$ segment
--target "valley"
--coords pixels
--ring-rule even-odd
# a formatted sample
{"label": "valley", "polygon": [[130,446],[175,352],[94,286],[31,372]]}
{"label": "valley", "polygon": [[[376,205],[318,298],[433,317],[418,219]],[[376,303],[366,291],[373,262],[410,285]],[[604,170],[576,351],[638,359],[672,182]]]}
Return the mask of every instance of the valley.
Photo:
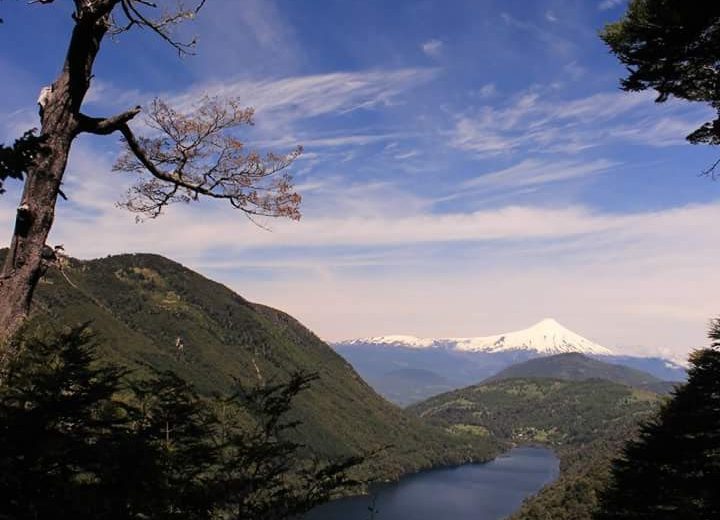
{"label": "valley", "polygon": [[[495,378],[491,381],[440,395],[408,408],[418,415],[452,431],[471,432],[479,436],[493,436],[512,445],[541,445],[551,447],[560,458],[560,479],[524,503],[522,510],[512,518],[532,520],[550,517],[559,520],[589,519],[597,503],[598,493],[607,482],[609,465],[624,443],[635,435],[639,423],[652,418],[665,398],[652,391],[602,379],[556,379],[544,377],[526,377]],[[546,358],[549,365],[553,358]],[[566,367],[567,361],[561,360]]]}
{"label": "valley", "polygon": [[[292,317],[278,310],[249,302],[225,287],[160,256],[136,254],[86,261],[71,260],[62,273],[52,270],[40,285],[30,327],[49,328],[63,324],[88,323],[99,339],[103,361],[132,369],[133,377],[142,378],[152,370],[170,370],[206,395],[228,392],[235,377],[248,384],[283,380],[296,371],[317,373],[319,377],[295,402],[291,417],[300,421],[292,436],[316,456],[331,457],[382,451],[368,460],[358,476],[363,479],[388,480],[426,468],[475,460],[486,460],[498,452],[494,440],[451,435],[439,428],[429,425],[386,401],[371,388],[346,361]],[[181,337],[184,344],[182,356],[177,355],[176,339]]]}
{"label": "valley", "polygon": [[642,0],[544,1],[444,0],[159,0],[0,1],[0,205],[0,510],[0,520],[718,520],[720,516],[720,330],[717,264],[720,158],[720,1]]}
{"label": "valley", "polygon": [[[650,416],[673,385],[650,374],[627,366],[607,363],[607,351],[547,319],[524,333],[503,336],[505,341],[464,340],[449,348],[448,340],[411,346],[406,344],[334,346],[337,353],[355,352],[347,357],[355,368],[289,315],[271,308],[249,302],[230,290],[160,256],[136,254],[86,261],[71,260],[62,273],[53,270],[42,282],[31,327],[47,328],[48,324],[88,322],[101,340],[104,360],[130,367],[140,379],[149,368],[173,371],[206,395],[227,391],[234,376],[250,383],[281,378],[295,371],[317,372],[320,378],[305,395],[299,396],[292,416],[301,422],[292,435],[313,454],[328,457],[381,450],[355,473],[372,481],[394,480],[425,469],[489,459],[515,445],[545,445],[560,456],[561,478],[525,503],[519,518],[535,518],[532,511],[562,508],[553,503],[571,501],[592,506],[596,490],[605,482],[608,463],[622,441],[632,434],[638,422]],[[372,371],[389,359],[400,365],[432,368],[400,368],[381,374]],[[403,411],[384,400],[375,390],[394,402],[411,406]],[[176,350],[177,337],[183,339],[182,356]],[[586,518],[589,512],[581,507],[578,518]],[[520,338],[517,349],[507,338]],[[358,374],[367,373],[367,383]]]}

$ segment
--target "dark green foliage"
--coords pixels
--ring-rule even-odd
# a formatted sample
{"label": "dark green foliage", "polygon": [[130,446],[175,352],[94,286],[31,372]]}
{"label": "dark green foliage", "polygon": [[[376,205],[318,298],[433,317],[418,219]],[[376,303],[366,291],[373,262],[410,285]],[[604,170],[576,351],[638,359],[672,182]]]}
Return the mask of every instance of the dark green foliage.
{"label": "dark green foliage", "polygon": [[[170,371],[193,386],[201,396],[233,395],[238,380],[247,386],[258,382],[258,372],[265,381],[287,381],[294,372],[317,373],[318,379],[295,399],[288,419],[302,422],[292,433],[292,440],[303,445],[302,452],[326,459],[359,455],[391,446],[363,466],[355,475],[359,479],[390,479],[428,467],[489,458],[497,448],[492,439],[463,439],[426,424],[382,399],[358,375],[351,366],[316,336],[293,318],[277,310],[249,302],[225,287],[160,256],[136,254],[116,256],[90,261],[70,260],[62,275],[53,268],[41,282],[36,293],[31,327],[48,322],[72,324],[92,319],[92,328],[102,340],[98,353],[103,360],[131,368],[135,377],[147,377],[155,371]],[[179,359],[176,355],[175,342],[178,335],[184,339],[185,353]]]}
{"label": "dark green foliage", "polygon": [[714,348],[697,351],[691,356],[688,383],[677,390],[672,400],[665,404],[657,417],[643,426],[639,438],[626,446],[621,457],[613,463],[611,484],[602,498],[600,510],[596,516],[597,520],[628,519],[707,520],[720,518],[720,412],[720,352],[717,348],[720,337],[720,321],[716,320],[710,334]]}
{"label": "dark green foliage", "polygon": [[0,194],[4,193],[3,183],[6,179],[10,178],[22,180],[34,155],[39,152],[44,139],[36,134],[37,129],[32,129],[25,132],[20,138],[16,139],[12,146],[6,146],[0,143]]}
{"label": "dark green foliage", "polygon": [[14,360],[4,385],[0,389],[0,443],[2,450],[0,461],[0,485],[3,498],[1,518],[51,518],[59,509],[77,515],[81,509],[95,510],[99,506],[93,499],[100,486],[98,478],[105,470],[104,464],[122,442],[127,424],[124,405],[113,398],[122,373],[114,369],[87,370],[91,357],[81,333],[76,330],[50,341],[32,340],[22,354]]}
{"label": "dark green foliage", "polygon": [[[280,421],[290,410],[295,396],[309,388],[310,382],[317,380],[315,375],[293,374],[288,383],[257,386],[249,389],[241,386],[233,397],[216,401],[217,420],[213,438],[219,449],[220,468],[217,491],[222,510],[230,512],[232,519],[259,518],[270,520],[286,518],[303,513],[347,489],[355,487],[360,483],[347,477],[347,471],[363,462],[363,457],[354,456],[328,463],[317,460],[299,460],[297,455],[302,446],[282,434],[298,426],[298,421]],[[250,428],[241,411],[247,412],[253,419]]]}
{"label": "dark green foliage", "polygon": [[300,453],[301,446],[282,437],[298,423],[285,419],[297,395],[306,390],[314,377],[295,373],[288,382],[240,389],[228,398],[211,400],[200,398],[189,385],[172,374],[162,374],[124,387],[125,371],[99,366],[93,354],[95,344],[82,327],[44,339],[27,340],[12,363],[5,384],[0,387],[0,468],[0,519],[39,519],[63,517],[78,519],[122,519],[141,518],[164,519],[285,519],[301,513],[358,484],[347,477],[347,471],[361,463],[362,456],[310,463]]}
{"label": "dark green foliage", "polygon": [[[683,0],[632,0],[622,19],[606,26],[601,35],[612,51],[628,69],[628,76],[621,81],[622,89],[630,91],[655,90],[658,94],[656,101],[664,102],[671,96],[696,102],[706,103],[720,113],[720,3],[713,1],[691,2]],[[687,137],[690,142],[720,145],[720,117],[705,124]]]}
{"label": "dark green foliage", "polygon": [[537,378],[524,378],[489,382],[437,396],[409,409],[430,420],[438,421],[452,431],[486,431],[512,444],[542,444],[552,447],[561,460],[561,478],[556,482],[543,489],[539,495],[530,499],[513,518],[529,520],[588,520],[597,503],[597,496],[607,480],[609,462],[626,440],[634,434],[640,420],[653,414],[662,398],[651,392],[600,379],[573,381]]}

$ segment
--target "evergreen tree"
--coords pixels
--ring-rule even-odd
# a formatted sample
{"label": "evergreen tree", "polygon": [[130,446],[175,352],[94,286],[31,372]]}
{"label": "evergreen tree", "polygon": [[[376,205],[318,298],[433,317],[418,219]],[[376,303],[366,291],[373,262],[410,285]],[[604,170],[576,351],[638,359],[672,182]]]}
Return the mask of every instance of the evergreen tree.
{"label": "evergreen tree", "polygon": [[596,520],[638,519],[687,520],[708,520],[720,518],[720,320],[714,320],[711,330],[712,348],[698,350],[691,355],[688,383],[677,389],[672,399],[665,404],[656,419],[643,426],[639,438],[626,446],[622,457],[614,462],[610,487],[603,494]]}
{"label": "evergreen tree", "polygon": [[17,520],[65,517],[76,519],[252,519],[277,520],[295,517],[355,483],[347,477],[347,470],[361,462],[360,456],[332,462],[311,462],[300,446],[286,437],[296,423],[285,419],[296,395],[307,387],[315,377],[295,373],[289,381],[247,389],[238,384],[237,394],[211,402],[198,396],[191,386],[169,372],[150,379],[124,384],[129,374],[118,368],[100,366],[94,356],[95,341],[83,326],[47,338],[27,340],[12,360],[0,393],[0,520]]}
{"label": "evergreen tree", "polygon": [[107,470],[106,461],[114,459],[120,440],[125,437],[127,422],[125,405],[113,397],[124,373],[116,368],[91,368],[91,339],[81,327],[58,335],[48,340],[32,339],[25,344],[20,355],[13,359],[4,383],[0,388],[0,445],[2,449],[0,460],[0,518],[52,518],[61,511],[74,518],[91,518],[98,505],[94,500],[101,484],[99,478]]}
{"label": "evergreen tree", "polygon": [[313,374],[294,373],[286,383],[269,383],[247,388],[237,380],[237,393],[226,399],[218,399],[216,406],[216,443],[219,448],[220,470],[217,477],[218,493],[221,509],[228,512],[228,518],[275,520],[294,517],[332,498],[334,494],[360,484],[347,476],[347,471],[364,460],[361,456],[349,457],[332,462],[326,462],[300,458],[299,454],[305,447],[290,440],[288,434],[299,422],[285,420],[292,407],[292,402],[296,395],[306,389],[318,377]]}
{"label": "evergreen tree", "polygon": [[626,12],[621,19],[604,27],[601,36],[628,71],[627,77],[621,80],[621,87],[627,91],[655,90],[658,95],[656,102],[664,102],[671,97],[708,104],[719,116],[705,124],[686,137],[693,143],[720,144],[720,90],[718,86],[720,79],[720,3],[715,1],[691,2],[680,0],[631,0]]}
{"label": "evergreen tree", "polygon": [[[132,440],[133,450],[108,472],[108,477],[121,486],[128,486],[133,490],[140,481],[143,487],[138,494],[133,493],[130,497],[137,497],[135,510],[142,510],[147,517],[161,519],[180,518],[184,520],[209,518],[215,507],[215,501],[210,490],[211,474],[215,471],[218,462],[217,453],[210,440],[213,418],[206,404],[197,394],[191,386],[172,373],[165,372],[152,379],[134,382],[129,385],[130,395],[130,436]],[[112,497],[114,484],[108,488],[108,495]],[[139,455],[143,459],[137,467]],[[133,500],[127,503],[132,507]]]}

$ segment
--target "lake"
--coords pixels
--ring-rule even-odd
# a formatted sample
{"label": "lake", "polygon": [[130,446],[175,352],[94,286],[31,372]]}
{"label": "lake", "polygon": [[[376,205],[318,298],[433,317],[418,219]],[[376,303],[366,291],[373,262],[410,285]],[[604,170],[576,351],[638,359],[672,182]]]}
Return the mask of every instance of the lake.
{"label": "lake", "polygon": [[375,499],[376,520],[496,520],[504,518],[519,509],[523,500],[557,478],[559,473],[559,461],[552,451],[544,448],[518,447],[487,463],[481,464],[468,464],[452,468],[430,470],[406,477],[395,483],[383,485],[372,489],[372,495],[346,498],[322,505],[306,515],[305,520],[367,520],[371,518],[368,508]]}

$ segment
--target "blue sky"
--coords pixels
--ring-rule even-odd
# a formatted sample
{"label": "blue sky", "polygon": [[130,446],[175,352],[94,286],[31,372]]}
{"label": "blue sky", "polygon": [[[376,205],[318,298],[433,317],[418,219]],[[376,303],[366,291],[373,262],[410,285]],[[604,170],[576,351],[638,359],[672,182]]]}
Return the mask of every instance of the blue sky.
{"label": "blue sky", "polygon": [[[198,55],[182,59],[151,34],[138,31],[104,42],[86,112],[107,115],[160,96],[184,108],[204,94],[233,96],[257,110],[256,125],[240,134],[254,148],[284,151],[302,143],[306,151],[292,169],[305,202],[300,223],[264,221],[273,231],[260,230],[228,207],[208,202],[174,207],[158,220],[136,225],[134,217],[113,206],[133,180],[111,172],[119,139],[84,137],[76,142],[65,183],[70,202],[60,202],[52,243],[64,243],[70,255],[87,258],[128,251],[162,252],[232,287],[244,296],[291,312],[327,340],[394,333],[434,336],[484,335],[527,326],[547,315],[598,342],[621,351],[682,354],[704,343],[705,326],[717,308],[719,275],[713,264],[719,238],[718,184],[697,175],[717,158],[718,151],[685,143],[684,136],[711,116],[706,107],[675,101],[657,106],[651,94],[625,94],[616,87],[623,70],[597,36],[598,29],[622,14],[624,1],[346,0],[211,0],[195,22],[182,27],[186,37],[198,36]],[[35,101],[41,87],[51,82],[61,64],[70,27],[68,1],[46,6],[3,0],[0,5],[5,24],[0,27],[0,137],[6,140],[37,124]],[[9,237],[19,185],[0,199],[1,230]]]}

